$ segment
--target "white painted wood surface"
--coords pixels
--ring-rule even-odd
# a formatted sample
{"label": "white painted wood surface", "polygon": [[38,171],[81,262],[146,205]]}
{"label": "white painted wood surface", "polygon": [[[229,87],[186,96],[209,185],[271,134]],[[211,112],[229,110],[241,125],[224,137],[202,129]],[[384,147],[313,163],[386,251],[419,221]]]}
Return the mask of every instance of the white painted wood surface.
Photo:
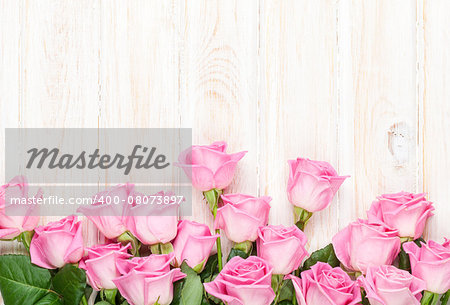
{"label": "white painted wood surface", "polygon": [[[163,1],[118,1],[0,0],[0,140],[4,140],[4,127],[192,127],[194,143],[205,144],[217,140],[227,140],[230,151],[249,150],[248,154],[240,164],[236,178],[228,191],[273,196],[270,223],[292,224],[291,208],[285,192],[288,173],[287,160],[300,156],[330,161],[340,173],[353,176],[345,182],[332,206],[314,216],[306,231],[310,239],[310,251],[325,245],[338,230],[354,219],[365,216],[365,211],[377,194],[398,191],[427,192],[436,207],[436,214],[430,221],[425,237],[441,240],[449,236],[450,198],[450,85],[449,81],[450,7],[447,0],[422,1],[280,0],[243,1],[181,0]],[[197,192],[194,196],[194,219],[211,224],[211,217]],[[0,253],[21,252],[21,246],[0,241]],[[91,224],[85,229],[88,243],[96,242],[99,236]],[[1,147],[0,178],[4,182],[4,151]]]}

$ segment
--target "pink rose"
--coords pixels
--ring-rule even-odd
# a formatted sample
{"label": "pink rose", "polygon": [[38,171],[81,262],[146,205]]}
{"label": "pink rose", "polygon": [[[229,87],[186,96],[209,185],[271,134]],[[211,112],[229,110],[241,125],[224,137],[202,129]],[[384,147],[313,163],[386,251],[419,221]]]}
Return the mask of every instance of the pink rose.
{"label": "pink rose", "polygon": [[125,184],[121,185],[118,185],[108,190],[96,194],[93,198],[93,204],[79,208],[78,211],[82,213],[91,221],[95,224],[99,231],[103,233],[108,239],[112,239],[116,238],[125,232],[127,229],[125,225],[124,207],[129,203],[134,201],[134,199],[128,197],[134,197],[136,193],[135,193],[133,184]]}
{"label": "pink rose", "polygon": [[195,268],[198,271],[202,271],[209,256],[216,240],[220,235],[212,235],[208,226],[196,222],[185,220],[181,220],[178,225],[178,233],[173,243],[176,260],[175,265],[180,266],[184,260],[191,268]]}
{"label": "pink rose", "polygon": [[408,242],[403,244],[403,248],[406,253],[409,254],[411,265],[412,274],[426,282],[426,290],[435,293],[441,294],[450,289],[450,241],[446,239],[442,245],[431,240],[426,243],[421,242],[421,247],[417,246],[414,242]]}
{"label": "pink rose", "polygon": [[82,223],[78,221],[76,216],[69,216],[56,222],[51,222],[43,226],[39,226],[35,228],[35,233],[31,241],[30,250],[31,262],[41,267],[49,269],[61,268],[68,263],[77,263],[82,257],[84,253],[82,231]]}
{"label": "pink rose", "polygon": [[[22,176],[18,176],[14,178],[7,184],[0,187],[0,239],[13,239],[25,231],[33,231],[39,222],[39,216],[34,216],[35,214],[36,205],[29,205],[25,207],[24,205],[6,205],[6,200],[13,198],[19,198],[28,199],[28,186],[26,178]],[[8,216],[7,214],[11,214],[13,208],[19,211],[18,216]],[[35,197],[42,197],[40,189]],[[5,212],[7,208],[9,213]],[[24,214],[24,210],[27,209]],[[23,214],[25,216],[19,216]]]}
{"label": "pink rose", "polygon": [[385,266],[371,267],[367,267],[367,272],[365,277],[361,276],[358,279],[359,284],[364,287],[367,297],[372,305],[419,305],[422,297],[421,293],[425,288],[425,283],[421,280],[413,276],[408,272],[389,265],[383,265]]}
{"label": "pink rose", "polygon": [[310,254],[304,248],[307,241],[306,235],[299,229],[295,226],[286,227],[281,225],[272,225],[268,226],[260,227],[258,231],[257,250],[258,256],[266,260],[273,268],[273,274],[288,274],[297,269],[298,269],[303,259]]}
{"label": "pink rose", "polygon": [[115,289],[116,287],[112,280],[122,275],[116,265],[121,260],[131,257],[127,250],[131,248],[131,245],[123,246],[119,243],[112,243],[114,244],[97,245],[87,249],[88,255],[80,263],[79,267],[86,270],[86,274],[90,284],[94,289],[98,291],[102,289]]}
{"label": "pink rose", "polygon": [[309,212],[315,212],[325,209],[330,203],[341,185],[348,176],[339,176],[332,166],[328,163],[323,161],[315,161],[301,158],[297,158],[297,160],[289,160],[290,172],[287,190],[289,200],[292,204]]}
{"label": "pink rose", "polygon": [[399,230],[399,237],[409,237],[417,239],[422,235],[425,225],[427,219],[433,215],[432,211],[434,210],[432,203],[425,199],[425,194],[416,194],[403,192],[392,194],[385,194],[378,197],[376,201],[373,202],[371,207],[367,214],[370,222],[383,222],[389,227]]}
{"label": "pink rose", "polygon": [[230,194],[228,195],[222,195],[223,206],[218,209],[214,225],[215,229],[222,229],[230,240],[238,243],[246,241],[255,241],[258,236],[258,228],[267,224],[269,214],[271,198],[266,196],[259,197],[254,197],[249,195],[237,194]]}
{"label": "pink rose", "polygon": [[167,254],[153,254],[149,256],[143,257],[134,257],[130,259],[120,259],[116,261],[116,265],[118,270],[121,274],[126,274],[133,270],[145,272],[166,272],[170,271],[170,265],[173,261],[175,257],[174,252]]}
{"label": "pink rose", "polygon": [[359,303],[361,300],[361,294],[359,286],[356,282],[352,281],[348,274],[339,267],[333,268],[326,263],[318,262],[309,270],[301,272],[301,279],[292,275],[287,275],[286,278],[292,279],[293,284],[296,292],[296,297],[299,305],[351,305]]}
{"label": "pink rose", "polygon": [[[187,276],[178,268],[170,270],[170,262],[173,258],[173,255],[156,255],[154,254],[147,257],[134,258],[127,264],[121,265],[125,270],[130,269],[126,274],[113,280],[118,289],[123,297],[127,300],[130,305],[151,305],[156,303],[162,305],[167,305],[171,303],[173,299],[173,283]],[[124,262],[118,262],[118,266]]]}
{"label": "pink rose", "polygon": [[274,292],[271,286],[272,269],[266,261],[259,257],[251,256],[246,259],[236,256],[231,259],[224,267],[218,276],[212,282],[204,283],[205,290],[210,294],[220,299],[229,305],[270,305],[275,296]]}
{"label": "pink rose", "polygon": [[[155,204],[151,205],[147,204],[137,204],[128,208],[126,213],[127,217],[125,219],[127,229],[138,239],[144,244],[148,245],[152,245],[160,243],[167,243],[174,239],[177,233],[177,226],[178,222],[177,215],[177,211],[178,205],[171,203],[167,204]],[[170,196],[170,193],[159,192],[151,196]]]}
{"label": "pink rose", "polygon": [[179,157],[179,162],[175,165],[182,167],[186,174],[191,180],[194,187],[202,191],[208,191],[212,189],[224,189],[230,184],[233,178],[237,163],[241,160],[246,153],[245,151],[232,154],[227,154],[226,151],[227,144],[224,142],[214,142],[213,144],[201,146],[202,145],[195,145],[181,153]]}
{"label": "pink rose", "polygon": [[340,262],[347,268],[354,271],[359,271],[365,274],[366,270],[369,265],[377,266],[384,265],[390,265],[397,256],[400,251],[401,240],[398,236],[398,231],[389,228],[381,224],[372,224],[365,220],[360,219],[355,222],[351,223],[339,232],[333,237],[332,242],[336,255]]}

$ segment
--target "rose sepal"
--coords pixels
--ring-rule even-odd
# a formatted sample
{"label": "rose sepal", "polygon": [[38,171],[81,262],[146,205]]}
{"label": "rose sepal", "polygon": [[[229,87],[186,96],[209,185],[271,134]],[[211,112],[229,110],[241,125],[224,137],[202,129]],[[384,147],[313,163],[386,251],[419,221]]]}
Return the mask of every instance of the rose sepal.
{"label": "rose sepal", "polygon": [[117,241],[125,245],[129,243],[130,243],[132,247],[131,248],[132,254],[135,256],[139,256],[139,250],[141,246],[140,242],[135,238],[131,232],[127,231],[123,233],[118,237],[117,236]]}
{"label": "rose sepal", "polygon": [[295,224],[300,230],[304,231],[305,226],[309,219],[312,217],[313,213],[306,210],[302,208],[295,206],[294,209]]}
{"label": "rose sepal", "polygon": [[425,292],[424,290],[423,296],[421,300],[421,305],[436,305],[439,300],[439,294],[431,292],[426,290]]}
{"label": "rose sepal", "polygon": [[150,251],[151,249],[152,254],[168,254],[174,252],[174,250],[173,246],[171,242],[167,242],[169,243],[160,243],[153,245],[150,246]]}

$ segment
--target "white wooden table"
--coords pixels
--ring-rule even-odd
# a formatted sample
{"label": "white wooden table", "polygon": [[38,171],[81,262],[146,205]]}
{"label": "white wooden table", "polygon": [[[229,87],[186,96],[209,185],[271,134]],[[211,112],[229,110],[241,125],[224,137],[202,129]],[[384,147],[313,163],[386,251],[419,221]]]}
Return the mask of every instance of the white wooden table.
{"label": "white wooden table", "polygon": [[[306,228],[311,250],[324,246],[339,229],[358,217],[362,217],[374,198],[381,193],[398,191],[425,192],[435,204],[436,214],[429,222],[424,236],[442,241],[444,236],[450,237],[450,88],[450,0],[419,1],[281,0],[239,1],[192,0],[188,1],[86,0],[0,0],[0,140],[4,141],[4,127],[193,127],[194,143],[205,144],[217,140],[227,140],[230,151],[249,150],[248,154],[241,163],[230,191],[273,196],[270,223],[292,224],[291,208],[285,192],[288,173],[287,160],[300,156],[330,161],[340,173],[353,176],[343,185],[331,207],[315,215]],[[199,194],[194,195],[194,219],[211,224],[211,217]],[[0,242],[0,253],[21,252],[17,244]],[[89,244],[95,242],[99,235],[90,224],[85,231]],[[4,158],[1,156],[0,177],[4,179]]]}

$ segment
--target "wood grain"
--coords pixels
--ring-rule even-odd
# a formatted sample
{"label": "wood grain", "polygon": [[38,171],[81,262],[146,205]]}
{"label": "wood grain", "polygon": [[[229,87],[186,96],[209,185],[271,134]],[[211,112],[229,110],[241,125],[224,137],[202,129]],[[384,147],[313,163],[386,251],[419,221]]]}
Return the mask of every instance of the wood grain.
{"label": "wood grain", "polygon": [[[98,101],[98,67],[97,63],[99,35],[99,14],[95,3],[88,1],[66,2],[50,1],[25,1],[19,2],[19,13],[20,31],[17,36],[20,42],[18,51],[14,50],[19,58],[18,76],[19,86],[19,121],[13,127],[97,127],[98,121],[97,115]],[[85,230],[87,243],[96,242],[96,231],[93,225],[86,223]],[[41,224],[58,219],[58,217],[42,217]],[[7,102],[15,103],[13,99]],[[77,14],[73,15],[74,10]]]}
{"label": "wood grain", "polygon": [[424,191],[427,192],[436,209],[435,214],[430,220],[426,232],[426,237],[442,242],[444,237],[450,238],[450,230],[448,222],[450,214],[449,202],[450,192],[448,186],[450,182],[450,149],[449,145],[450,133],[450,80],[448,74],[450,70],[450,65],[448,47],[450,43],[450,21],[444,13],[450,11],[450,3],[446,1],[435,1],[431,2],[423,1],[424,37],[424,66],[423,115],[423,128],[421,132],[423,139],[423,179]]}
{"label": "wood grain", "polygon": [[376,196],[385,193],[404,191],[414,192],[418,190],[417,180],[419,161],[417,157],[418,134],[417,130],[418,108],[416,97],[416,1],[342,1],[339,11],[342,22],[339,32],[340,46],[340,89],[339,152],[340,171],[352,174],[352,185],[345,184],[340,193],[340,207],[339,224],[341,228],[357,218],[365,218],[367,210]]}
{"label": "wood grain", "polygon": [[[21,28],[20,23],[21,17],[20,3],[12,0],[0,2],[0,74],[0,119],[1,123],[0,136],[0,143],[4,143],[5,139],[5,127],[19,127],[22,119],[20,114],[21,96],[20,88],[21,66],[21,58],[20,54],[22,42],[20,38]],[[0,241],[0,253],[17,252],[21,250],[20,246],[15,242],[10,242]],[[0,173],[1,181],[5,181],[5,152],[2,146],[0,150]]]}
{"label": "wood grain", "polygon": [[[359,217],[365,217],[365,212],[378,194],[403,190],[414,192],[427,191],[437,210],[426,231],[426,237],[440,240],[450,232],[446,222],[450,213],[448,185],[450,181],[449,140],[450,92],[447,73],[450,69],[447,52],[450,41],[448,14],[450,4],[444,0],[427,1],[275,0],[226,1],[222,0],[114,1],[0,0],[0,140],[4,140],[4,127],[192,127],[194,144],[206,144],[219,140],[227,140],[231,152],[249,150],[239,167],[234,181],[227,191],[273,196],[270,224],[293,224],[292,208],[285,195],[288,173],[287,160],[302,156],[330,162],[340,174],[352,175],[343,185],[332,205],[327,209],[314,215],[306,229],[310,251],[325,245],[338,230]],[[194,192],[192,219],[212,225],[212,218],[199,192]],[[0,242],[0,253],[20,253],[23,249],[16,243]],[[100,239],[93,225],[86,222],[85,233],[88,245]],[[4,182],[4,153],[1,149],[0,176]],[[56,218],[44,218],[43,223]]]}
{"label": "wood grain", "polygon": [[[227,140],[229,153],[248,150],[247,154],[239,164],[234,181],[225,191],[227,193],[238,192],[257,195],[257,160],[258,156],[257,143],[257,86],[258,6],[256,1],[195,1],[182,1],[180,8],[180,91],[181,127],[193,127],[193,143],[207,144],[220,140]],[[193,191],[193,219],[211,225],[212,217],[199,192]],[[225,252],[231,243],[225,243]]]}
{"label": "wood grain", "polygon": [[[260,158],[259,177],[260,193],[274,197],[270,217],[270,223],[289,225],[293,224],[292,207],[287,198],[286,191],[287,179],[289,175],[287,160],[299,157],[305,157],[317,160],[325,160],[337,167],[337,127],[338,111],[337,86],[337,53],[336,2],[323,0],[317,1],[267,1],[262,1],[261,14],[261,60],[260,103],[259,142]],[[337,217],[339,205],[335,202],[327,209],[315,214],[305,229],[312,250],[330,243],[330,238],[338,229]]]}

